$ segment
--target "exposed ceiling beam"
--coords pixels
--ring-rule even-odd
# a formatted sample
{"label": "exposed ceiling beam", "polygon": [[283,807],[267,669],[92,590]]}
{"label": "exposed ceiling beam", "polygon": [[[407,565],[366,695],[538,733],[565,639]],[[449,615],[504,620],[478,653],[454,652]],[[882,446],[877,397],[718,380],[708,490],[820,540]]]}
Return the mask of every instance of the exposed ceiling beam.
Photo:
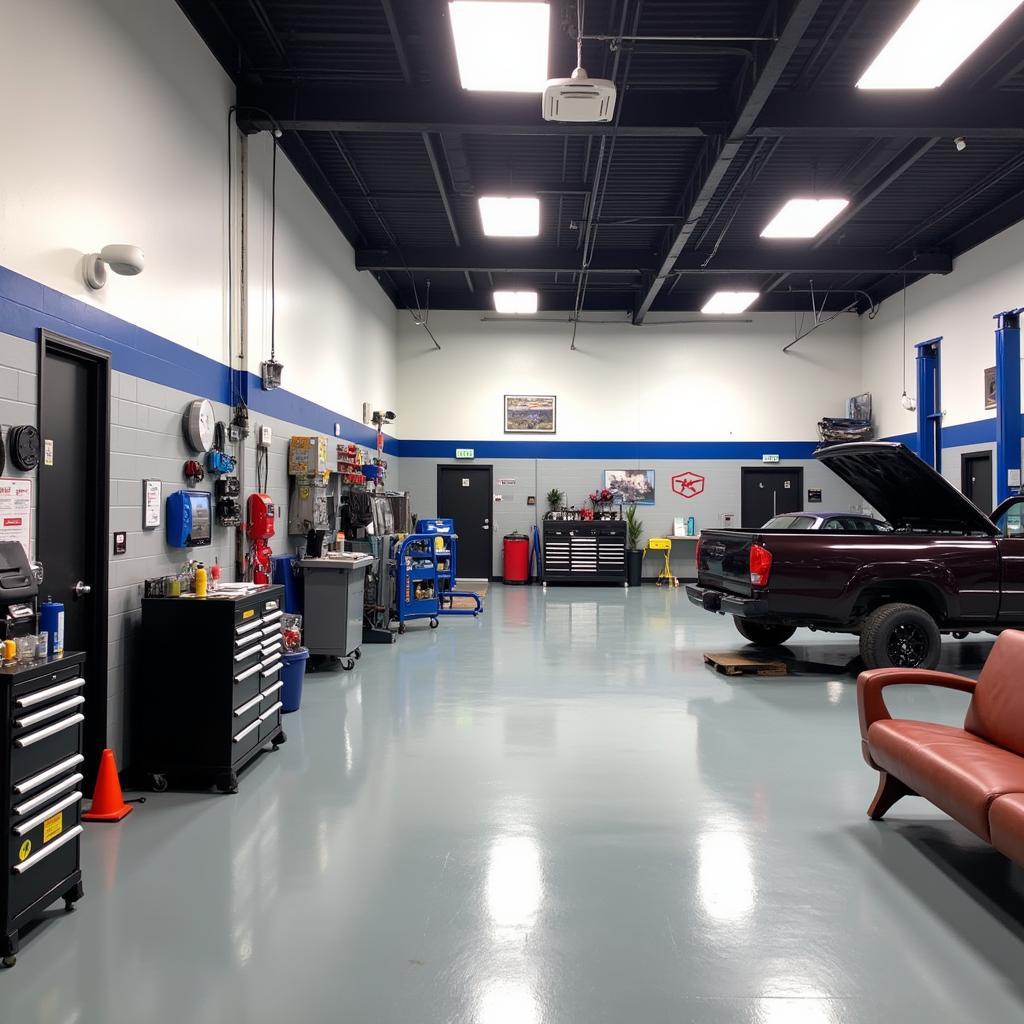
{"label": "exposed ceiling beam", "polygon": [[[798,250],[784,244],[780,246],[721,248],[708,266],[709,253],[687,252],[678,258],[671,273],[716,275],[739,274],[889,273],[906,268],[912,273],[948,273],[952,269],[951,258],[943,253],[917,253],[913,251],[835,246],[823,250],[802,246]],[[423,272],[460,272],[467,271],[533,273],[573,272],[580,270],[576,249],[538,248],[528,243],[520,245],[495,245],[386,249],[357,249],[355,256],[357,270],[403,270]],[[589,269],[596,274],[643,274],[653,271],[653,254],[637,250],[603,250],[598,248]]]}
{"label": "exposed ceiling beam", "polygon": [[829,138],[930,137],[951,139],[960,135],[976,138],[1022,139],[1024,134],[1020,95],[1012,92],[947,92],[940,90],[900,93],[845,89],[778,93],[767,101],[753,129],[754,136],[771,136]]}
{"label": "exposed ceiling beam", "polygon": [[679,211],[683,216],[683,224],[667,244],[654,274],[634,313],[634,324],[641,324],[653,305],[683,249],[697,228],[701,218],[733,162],[739,154],[744,142],[790,60],[793,56],[808,26],[820,7],[823,0],[794,0],[777,41],[747,87],[728,136],[725,140],[710,138],[706,141],[704,158],[698,165],[698,171],[691,179]]}
{"label": "exposed ceiling beam", "polygon": [[[616,131],[619,136],[703,137],[708,132],[720,131],[729,116],[718,94],[706,91],[627,95],[621,98],[624,107],[617,131],[612,124],[572,124],[545,122],[542,117],[540,97],[533,95],[457,92],[430,86],[372,86],[324,83],[240,85],[238,104],[266,108],[285,129],[363,133],[428,132],[509,135],[605,135]],[[269,127],[271,122],[252,110],[244,122],[251,130]]]}

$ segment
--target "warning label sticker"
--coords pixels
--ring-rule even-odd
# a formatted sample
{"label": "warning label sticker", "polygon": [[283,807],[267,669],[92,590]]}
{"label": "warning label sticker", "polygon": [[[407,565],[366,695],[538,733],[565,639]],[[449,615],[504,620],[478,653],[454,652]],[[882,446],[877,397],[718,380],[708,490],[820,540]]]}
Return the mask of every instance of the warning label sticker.
{"label": "warning label sticker", "polygon": [[20,845],[18,856],[20,862],[24,862],[30,854],[32,850],[32,845],[31,840],[26,840]]}
{"label": "warning label sticker", "polygon": [[43,826],[43,840],[44,844],[50,841],[61,834],[63,830],[63,812],[59,812],[44,821]]}

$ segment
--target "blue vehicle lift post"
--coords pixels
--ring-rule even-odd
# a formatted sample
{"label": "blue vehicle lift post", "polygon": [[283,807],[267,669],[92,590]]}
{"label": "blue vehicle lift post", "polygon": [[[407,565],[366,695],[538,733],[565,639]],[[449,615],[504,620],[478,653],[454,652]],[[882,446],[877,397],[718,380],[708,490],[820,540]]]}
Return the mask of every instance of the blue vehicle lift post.
{"label": "blue vehicle lift post", "polygon": [[997,504],[1019,490],[1021,485],[1021,377],[1020,362],[1021,354],[1020,321],[1021,307],[996,314],[997,327],[995,333],[996,365],[996,413],[997,469],[996,500]]}
{"label": "blue vehicle lift post", "polygon": [[917,386],[917,452],[921,459],[941,473],[941,429],[942,423],[940,365],[941,336],[916,344]]}

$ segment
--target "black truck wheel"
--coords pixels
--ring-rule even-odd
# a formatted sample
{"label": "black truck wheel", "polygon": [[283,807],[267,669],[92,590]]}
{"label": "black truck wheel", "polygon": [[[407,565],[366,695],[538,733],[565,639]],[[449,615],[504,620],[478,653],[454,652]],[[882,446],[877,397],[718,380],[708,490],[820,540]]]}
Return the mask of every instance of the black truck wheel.
{"label": "black truck wheel", "polygon": [[739,617],[734,617],[734,623],[739,633],[750,642],[757,645],[769,647],[781,645],[791,638],[795,631],[795,627],[767,624],[750,621]]}
{"label": "black truck wheel", "polygon": [[938,662],[941,646],[941,636],[938,626],[930,615],[919,607],[904,603],[892,603],[879,607],[869,615],[862,626],[860,637],[860,654],[867,668],[884,668],[888,667],[933,669]]}

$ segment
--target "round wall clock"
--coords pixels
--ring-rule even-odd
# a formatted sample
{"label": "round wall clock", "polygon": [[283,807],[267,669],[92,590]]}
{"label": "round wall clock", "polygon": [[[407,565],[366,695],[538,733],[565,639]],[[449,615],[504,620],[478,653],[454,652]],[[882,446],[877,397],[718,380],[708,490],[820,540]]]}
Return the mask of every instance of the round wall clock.
{"label": "round wall clock", "polygon": [[215,415],[211,402],[206,399],[194,399],[186,408],[183,418],[183,430],[187,442],[195,452],[207,452],[213,447],[215,428]]}

